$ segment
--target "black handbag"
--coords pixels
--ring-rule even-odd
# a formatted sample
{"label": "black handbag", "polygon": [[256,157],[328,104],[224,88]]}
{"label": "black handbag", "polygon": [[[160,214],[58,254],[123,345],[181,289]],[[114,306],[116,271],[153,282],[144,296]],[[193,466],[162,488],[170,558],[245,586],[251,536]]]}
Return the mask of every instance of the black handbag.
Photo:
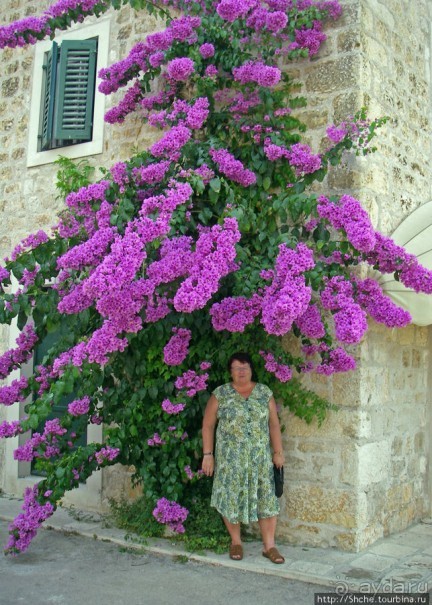
{"label": "black handbag", "polygon": [[283,465],[281,468],[277,468],[277,466],[273,465],[274,472],[275,494],[279,499],[282,495],[283,493],[284,477],[284,470]]}

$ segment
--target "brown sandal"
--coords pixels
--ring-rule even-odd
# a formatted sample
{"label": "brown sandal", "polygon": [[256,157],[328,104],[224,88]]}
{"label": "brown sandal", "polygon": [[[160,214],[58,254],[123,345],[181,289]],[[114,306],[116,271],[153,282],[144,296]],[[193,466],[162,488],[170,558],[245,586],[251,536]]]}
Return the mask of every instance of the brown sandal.
{"label": "brown sandal", "polygon": [[268,549],[268,551],[262,553],[263,556],[269,559],[272,563],[277,564],[283,564],[285,561],[284,557],[281,555],[276,547],[271,547],[273,548]]}
{"label": "brown sandal", "polygon": [[243,548],[241,544],[231,544],[229,550],[229,554],[230,558],[234,560],[239,561],[243,559]]}

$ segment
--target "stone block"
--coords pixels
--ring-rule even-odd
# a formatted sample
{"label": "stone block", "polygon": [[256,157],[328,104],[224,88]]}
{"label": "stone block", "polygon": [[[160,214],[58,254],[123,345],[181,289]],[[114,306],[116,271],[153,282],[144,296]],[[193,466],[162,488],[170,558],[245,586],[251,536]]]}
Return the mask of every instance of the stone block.
{"label": "stone block", "polygon": [[363,33],[360,37],[359,42],[365,57],[374,65],[376,71],[377,67],[380,71],[388,68],[389,58],[389,51],[384,39],[380,41]]}
{"label": "stone block", "polygon": [[382,482],[387,479],[390,468],[391,454],[391,443],[387,439],[383,441],[365,444],[358,447],[359,467],[359,487],[366,486],[370,484]]}
{"label": "stone block", "polygon": [[353,443],[344,447],[341,452],[339,479],[340,483],[355,487],[358,481],[358,453],[357,448]]}
{"label": "stone block", "polygon": [[360,406],[360,372],[351,372],[349,373],[337,375],[333,378],[332,401],[335,405],[353,408]]}
{"label": "stone block", "polygon": [[339,92],[344,89],[355,88],[358,81],[359,69],[359,62],[356,56],[345,55],[335,60],[331,60],[316,64],[308,68],[305,75],[305,88],[307,92],[312,91],[324,94],[335,92]]}
{"label": "stone block", "polygon": [[345,30],[341,32],[337,35],[337,52],[352,52],[357,50],[360,46],[360,35],[358,27],[352,27],[352,28]]}
{"label": "stone block", "polygon": [[300,487],[292,486],[287,495],[287,506],[289,518],[313,524],[322,523],[334,525],[348,529],[353,529],[356,525],[356,503],[355,494],[349,491],[345,490],[330,489],[313,485],[309,486],[304,485]]}

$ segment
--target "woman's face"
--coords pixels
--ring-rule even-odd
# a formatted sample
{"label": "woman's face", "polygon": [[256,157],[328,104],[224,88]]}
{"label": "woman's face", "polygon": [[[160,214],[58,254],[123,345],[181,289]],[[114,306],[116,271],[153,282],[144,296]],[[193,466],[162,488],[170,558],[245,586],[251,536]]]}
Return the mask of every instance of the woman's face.
{"label": "woman's face", "polygon": [[231,365],[230,371],[232,378],[234,382],[246,382],[250,381],[252,374],[251,368],[249,363],[241,361],[234,359]]}

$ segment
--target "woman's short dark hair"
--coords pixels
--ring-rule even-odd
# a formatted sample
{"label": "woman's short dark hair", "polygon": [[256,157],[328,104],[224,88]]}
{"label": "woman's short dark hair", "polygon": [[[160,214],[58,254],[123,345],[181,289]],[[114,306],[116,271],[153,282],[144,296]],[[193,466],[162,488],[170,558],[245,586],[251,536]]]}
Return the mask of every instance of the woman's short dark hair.
{"label": "woman's short dark hair", "polygon": [[228,361],[227,367],[229,372],[230,370],[231,372],[231,367],[233,362],[236,361],[249,364],[250,367],[252,371],[252,374],[254,374],[254,368],[252,360],[249,354],[245,352],[238,352],[231,355],[231,356]]}

